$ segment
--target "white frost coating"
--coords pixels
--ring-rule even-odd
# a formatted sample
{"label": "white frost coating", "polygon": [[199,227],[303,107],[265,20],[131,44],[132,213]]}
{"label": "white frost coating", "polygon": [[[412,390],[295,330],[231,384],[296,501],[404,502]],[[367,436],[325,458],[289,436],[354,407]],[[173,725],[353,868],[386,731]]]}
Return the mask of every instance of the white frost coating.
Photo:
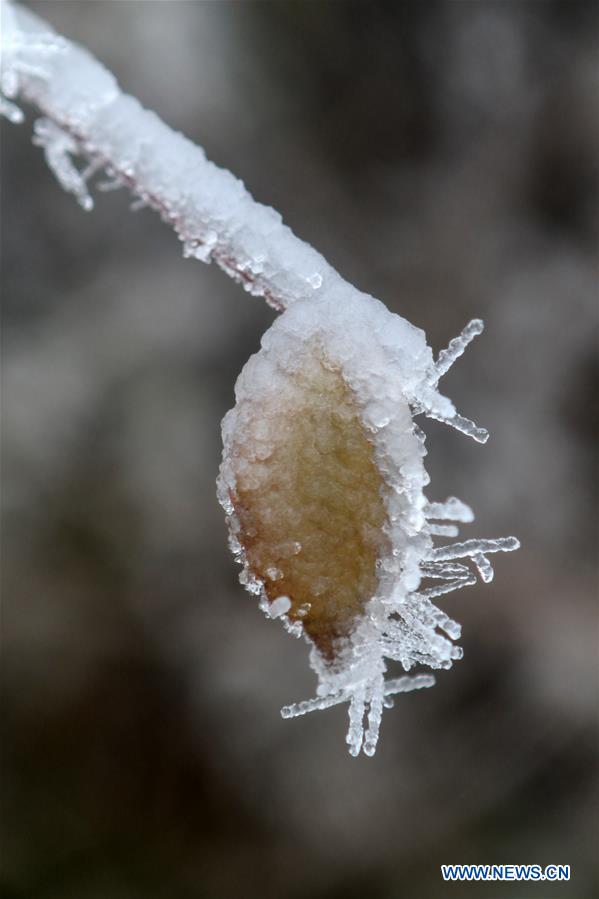
{"label": "white frost coating", "polygon": [[129,188],[136,197],[159,212],[164,220],[174,228],[183,244],[185,256],[207,262],[213,260],[250,293],[263,297],[279,311],[301,298],[341,288],[347,293],[359,295],[312,247],[295,237],[276,211],[254,201],[240,180],[207,160],[202,149],[163,123],[155,114],[143,108],[134,98],[123,93],[111,73],[82,48],[55,34],[47,23],[17,4],[2,3],[2,91],[8,102],[3,109],[12,121],[18,121],[19,111],[11,101],[19,97],[33,104],[54,124],[55,148],[51,146],[50,131],[45,126],[44,147],[49,164],[63,187],[73,192],[88,210],[92,205],[66,163],[66,156],[77,155],[106,169],[113,183]]}
{"label": "white frost coating", "polygon": [[[383,479],[390,551],[378,561],[378,586],[335,665],[326,664],[313,644],[310,659],[319,679],[316,698],[283,708],[283,717],[292,717],[348,701],[350,719],[347,740],[351,754],[374,754],[383,707],[391,707],[395,694],[432,686],[435,678],[429,673],[386,678],[388,661],[396,661],[407,671],[422,663],[432,669],[449,668],[463,653],[455,643],[461,627],[433,604],[432,599],[475,582],[475,574],[457,559],[472,559],[485,582],[494,574],[486,554],[518,548],[515,538],[460,543],[434,548],[433,536],[453,537],[458,531],[453,525],[433,522],[472,522],[472,510],[453,497],[442,503],[428,503],[423,491],[429,480],[423,464],[425,437],[412,418],[423,412],[484,443],[488,432],[458,414],[452,402],[437,390],[438,381],[483,327],[474,319],[434,361],[423,332],[350,285],[314,249],[294,236],[274,210],[255,202],[238,179],[208,161],[202,149],[169,128],[158,117],[121,91],[114,77],[84,49],[55,34],[50,26],[20,5],[1,3],[1,112],[14,124],[24,119],[15,101],[19,98],[36,106],[43,116],[34,126],[35,137],[60,184],[88,211],[94,204],[87,184],[101,170],[109,177],[98,189],[129,188],[135,204],[152,206],[180,237],[185,257],[216,263],[247,290],[284,313],[263,337],[261,352],[247,363],[236,385],[237,406],[223,420],[224,457],[219,478],[219,497],[229,517],[232,551],[244,566],[240,581],[260,599],[260,606],[295,636],[303,635],[302,620],[289,620],[290,598],[283,595],[269,604],[261,583],[247,567],[229,494],[235,479],[229,453],[234,437],[267,398],[275,400],[293,366],[300,363],[307,344],[317,340],[325,357],[339,369],[360,410],[361,422],[373,446],[376,464]],[[302,553],[300,543],[289,546],[289,553]],[[266,574],[275,583],[279,574],[274,568]]]}

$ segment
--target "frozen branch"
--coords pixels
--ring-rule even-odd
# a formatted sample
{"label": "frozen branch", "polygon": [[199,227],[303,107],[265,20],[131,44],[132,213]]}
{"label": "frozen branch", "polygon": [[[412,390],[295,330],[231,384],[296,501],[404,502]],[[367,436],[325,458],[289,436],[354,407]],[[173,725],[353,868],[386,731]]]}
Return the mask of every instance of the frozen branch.
{"label": "frozen branch", "polygon": [[[483,443],[489,434],[458,413],[450,399],[439,393],[436,385],[483,326],[475,319],[434,359],[423,332],[347,283],[312,247],[297,238],[274,210],[254,201],[240,180],[207,160],[202,150],[121,91],[113,75],[82,48],[54,33],[50,26],[24,8],[2,2],[1,110],[12,123],[24,120],[15,100],[30,102],[42,115],[34,124],[34,137],[61,186],[87,211],[94,206],[88,184],[102,170],[108,178],[97,189],[129,188],[136,206],[147,205],[156,210],[182,240],[184,256],[215,263],[248,291],[282,312],[262,340],[262,349],[246,365],[236,384],[237,405],[223,421],[224,453],[218,483],[219,498],[228,518],[233,552],[244,568],[239,580],[260,599],[260,607],[297,636],[304,634],[312,646],[311,663],[320,680],[316,698],[283,708],[284,718],[349,702],[348,746],[351,753],[374,754],[383,707],[391,706],[393,694],[433,686],[431,674],[404,675],[385,680],[388,661],[400,663],[406,673],[418,664],[445,670],[462,657],[459,626],[431,600],[476,582],[475,574],[460,559],[470,560],[485,583],[494,576],[487,554],[515,550],[517,539],[471,540],[435,547],[433,537],[457,537],[457,522],[471,522],[473,511],[453,496],[444,502],[428,502],[422,490],[430,480],[424,468],[424,436],[412,418],[422,412]],[[429,579],[443,583],[420,585]]]}

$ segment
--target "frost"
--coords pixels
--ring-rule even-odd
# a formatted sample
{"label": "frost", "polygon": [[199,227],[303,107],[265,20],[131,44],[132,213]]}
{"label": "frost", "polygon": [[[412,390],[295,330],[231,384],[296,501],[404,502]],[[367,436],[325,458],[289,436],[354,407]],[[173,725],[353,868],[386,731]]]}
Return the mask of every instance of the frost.
{"label": "frost", "polygon": [[309,641],[311,664],[318,677],[317,697],[282,708],[285,719],[348,702],[349,724],[346,739],[351,755],[375,753],[383,709],[391,707],[394,695],[432,686],[435,678],[427,672],[388,677],[391,663],[410,673],[417,666],[448,670],[461,656],[460,625],[432,601],[477,582],[471,563],[485,583],[494,577],[488,554],[517,549],[517,539],[471,540],[434,546],[434,538],[455,538],[457,524],[473,521],[472,510],[456,498],[430,503],[423,492],[430,480],[424,466],[425,436],[413,418],[423,413],[484,444],[489,433],[460,414],[436,386],[484,325],[473,319],[435,360],[423,332],[344,280],[316,250],[296,237],[275,210],[255,202],[239,179],[208,161],[202,149],[174,131],[120,89],[114,77],[84,49],[55,34],[47,23],[20,6],[2,4],[1,111],[13,123],[24,121],[17,99],[34,105],[41,114],[34,127],[35,139],[60,185],[87,210],[94,204],[88,186],[95,174],[104,173],[97,190],[129,189],[135,207],[150,206],[176,231],[186,258],[215,263],[252,295],[261,297],[282,314],[263,337],[261,352],[248,361],[236,384],[236,405],[223,420],[223,456],[217,494],[229,521],[231,551],[243,568],[239,579],[269,618],[277,618],[289,633]]}
{"label": "frost", "polygon": [[[260,576],[262,561],[273,553],[286,590],[291,565],[310,571],[309,615],[301,608],[297,580],[289,595],[292,603],[283,620],[287,629],[312,643],[311,662],[320,680],[316,698],[284,707],[282,714],[286,719],[347,702],[349,718],[347,741],[350,753],[374,754],[382,715],[392,693],[432,684],[432,680],[386,678],[389,663],[397,663],[407,672],[419,666],[445,670],[462,657],[460,624],[433,603],[436,598],[476,583],[476,573],[460,560],[471,560],[486,583],[493,574],[486,555],[518,548],[517,539],[471,540],[434,546],[433,537],[457,538],[457,523],[473,521],[472,509],[455,497],[439,502],[428,502],[423,493],[429,478],[425,472],[423,435],[413,423],[413,411],[445,404],[430,382],[435,363],[423,335],[371,298],[324,296],[300,300],[277,319],[263,338],[261,351],[247,362],[236,384],[236,405],[223,420],[224,449],[218,491],[227,512],[230,529],[244,548],[246,528],[251,528],[251,547],[237,555],[246,572],[262,583],[263,608],[268,608],[268,595],[275,596],[269,568]],[[333,641],[323,639],[315,618],[326,599],[327,634],[344,620],[345,594],[340,597],[328,581],[344,577],[333,565],[352,544],[353,503],[357,502],[365,539],[377,547],[376,581],[362,610],[355,613],[348,631],[344,624]],[[356,414],[374,454],[387,521],[383,529],[368,524],[374,512],[363,494],[355,456],[340,473],[330,467],[337,429],[348,424]],[[350,397],[331,386],[314,391],[310,384],[320,384],[321,371],[340,373]],[[310,550],[311,536],[299,534],[305,512],[322,536]],[[311,481],[317,486],[324,471],[326,478],[347,478],[338,495],[330,481],[311,492]],[[346,533],[330,553],[327,534],[341,526]],[[354,564],[357,544],[344,564]],[[334,516],[341,502],[342,525]],[[256,502],[258,518],[247,517]],[[312,459],[298,469],[296,459]],[[286,547],[297,544],[293,557]],[[320,505],[308,506],[317,495]],[[318,555],[323,538],[324,559]]]}

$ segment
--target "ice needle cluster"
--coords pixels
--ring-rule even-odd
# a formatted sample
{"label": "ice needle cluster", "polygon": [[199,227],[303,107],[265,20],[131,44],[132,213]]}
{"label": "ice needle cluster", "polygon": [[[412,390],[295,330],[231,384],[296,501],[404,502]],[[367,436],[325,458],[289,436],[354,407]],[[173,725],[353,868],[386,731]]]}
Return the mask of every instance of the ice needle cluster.
{"label": "ice needle cluster", "polygon": [[489,554],[518,548],[516,538],[481,539],[435,545],[434,537],[457,538],[457,523],[473,521],[472,510],[454,497],[442,503],[428,502],[424,492],[429,480],[424,467],[424,436],[413,419],[420,412],[447,422],[482,442],[487,433],[457,413],[449,400],[437,391],[437,382],[483,325],[473,320],[434,362],[423,333],[370,297],[332,293],[299,301],[279,317],[263,338],[261,351],[247,362],[236,385],[236,404],[223,421],[224,454],[219,479],[219,498],[228,515],[233,552],[243,566],[242,583],[260,598],[261,608],[297,636],[304,634],[311,646],[311,663],[319,678],[316,698],[285,707],[281,713],[288,718],[349,701],[348,748],[353,755],[375,752],[383,708],[391,704],[393,694],[434,685],[431,674],[387,678],[388,661],[398,662],[406,673],[419,666],[446,669],[462,656],[459,625],[433,602],[437,597],[477,582],[471,563],[486,583],[494,577]]}
{"label": "ice needle cluster", "polygon": [[[420,414],[440,420],[484,444],[488,433],[457,412],[452,402],[438,391],[438,382],[483,327],[475,319],[434,359],[423,332],[347,283],[314,249],[294,236],[274,210],[255,202],[238,179],[207,161],[204,152],[121,91],[114,77],[84,49],[55,34],[47,24],[18,5],[2,3],[2,112],[14,123],[24,120],[16,99],[33,103],[41,112],[33,133],[59,183],[88,211],[94,206],[89,183],[100,171],[109,177],[99,187],[127,187],[139,203],[153,207],[177,231],[187,257],[216,262],[225,272],[283,313],[263,337],[261,350],[247,362],[236,385],[236,405],[223,420],[223,459],[218,480],[219,498],[227,514],[233,552],[243,567],[241,582],[259,598],[262,611],[311,644],[311,663],[319,678],[315,697],[282,708],[286,719],[347,702],[349,706],[348,744],[351,755],[375,753],[383,708],[391,705],[395,694],[431,686],[435,678],[414,668],[447,669],[461,656],[460,627],[434,601],[452,591],[493,577],[489,554],[518,548],[516,538],[457,540],[459,524],[473,521],[472,511],[457,499],[429,503],[424,492],[429,480],[424,467],[424,435],[413,419]],[[407,673],[388,677],[390,661]]]}

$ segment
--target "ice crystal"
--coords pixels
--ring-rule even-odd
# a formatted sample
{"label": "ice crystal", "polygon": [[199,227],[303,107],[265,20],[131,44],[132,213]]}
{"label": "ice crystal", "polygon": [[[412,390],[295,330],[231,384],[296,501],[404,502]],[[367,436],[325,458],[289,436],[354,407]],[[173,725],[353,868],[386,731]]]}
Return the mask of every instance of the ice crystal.
{"label": "ice crystal", "polygon": [[312,666],[318,675],[317,697],[282,708],[285,719],[349,702],[348,746],[352,755],[375,753],[383,709],[392,706],[394,694],[433,686],[434,676],[420,672],[387,677],[390,661],[411,673],[416,666],[447,670],[461,656],[460,625],[432,601],[476,582],[476,573],[463,561],[469,559],[485,583],[494,577],[488,554],[517,549],[517,539],[471,540],[434,546],[434,538],[456,538],[459,524],[473,521],[472,510],[455,497],[430,503],[423,492],[429,481],[424,465],[425,437],[413,418],[424,413],[484,444],[489,433],[458,413],[450,399],[438,391],[438,382],[482,329],[482,321],[473,319],[434,361],[423,332],[349,284],[314,249],[291,233],[277,212],[254,201],[238,178],[208,162],[203,151],[121,91],[114,77],[84,49],[55,34],[48,24],[21,7],[2,2],[1,112],[16,124],[24,119],[16,99],[32,103],[41,113],[33,131],[57,180],[87,210],[92,209],[91,178],[104,171],[98,190],[129,189],[136,209],[150,205],[178,233],[186,258],[215,263],[251,294],[262,297],[282,314],[263,338],[261,352],[249,360],[236,383],[236,405],[223,420],[224,451],[217,489],[229,523],[231,549],[243,568],[240,579],[269,617],[278,619],[291,635],[308,639]]}

